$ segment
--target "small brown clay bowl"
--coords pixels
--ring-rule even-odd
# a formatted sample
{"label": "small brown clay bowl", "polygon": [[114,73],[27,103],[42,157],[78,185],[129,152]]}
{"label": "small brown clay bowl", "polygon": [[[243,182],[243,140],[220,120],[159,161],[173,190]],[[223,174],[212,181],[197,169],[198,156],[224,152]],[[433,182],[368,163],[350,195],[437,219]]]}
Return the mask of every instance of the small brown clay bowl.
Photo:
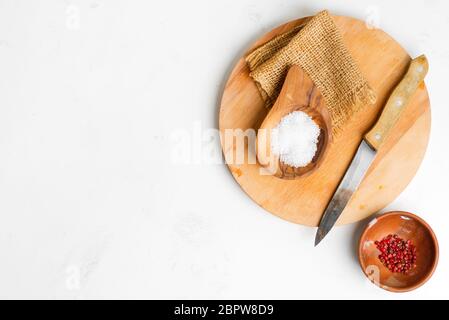
{"label": "small brown clay bowl", "polygon": [[[274,176],[284,179],[295,179],[310,174],[318,168],[324,158],[329,143],[331,139],[331,122],[329,113],[324,103],[324,99],[318,89],[306,73],[298,66],[292,66],[289,70],[280,93],[275,103],[260,126],[257,138],[257,158],[262,166],[269,169]],[[301,111],[308,114],[320,128],[320,133],[317,145],[317,151],[311,162],[306,166],[297,168],[286,165],[280,161],[279,157],[271,154],[271,149],[270,140],[271,130],[277,126],[283,117],[294,111]]]}
{"label": "small brown clay bowl", "polygon": [[[373,219],[367,226],[361,236],[359,244],[359,261],[362,269],[365,274],[373,283],[386,290],[394,292],[404,292],[413,290],[424,284],[432,275],[437,265],[439,253],[438,244],[435,234],[427,223],[416,215],[407,212],[397,211],[393,211],[382,215]],[[393,273],[379,261],[378,256],[380,253],[373,242],[381,240],[389,234],[396,234],[401,238],[405,240],[411,240],[412,244],[416,247],[417,253],[416,267],[411,270],[406,274]]]}

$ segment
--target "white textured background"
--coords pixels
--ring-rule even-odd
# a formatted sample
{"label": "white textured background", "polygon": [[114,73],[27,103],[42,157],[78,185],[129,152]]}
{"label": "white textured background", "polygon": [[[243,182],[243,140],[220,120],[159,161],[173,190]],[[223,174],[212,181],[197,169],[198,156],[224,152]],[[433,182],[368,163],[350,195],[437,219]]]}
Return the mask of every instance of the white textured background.
{"label": "white textured background", "polygon": [[[449,1],[276,1],[262,0],[210,1],[40,0],[0,0],[0,298],[426,298],[449,298],[448,215],[449,177],[447,76],[449,72]],[[263,211],[240,190],[225,166],[205,164],[176,165],[171,162],[171,133],[178,129],[190,130],[199,122],[203,128],[216,127],[218,104],[226,78],[236,60],[255,39],[284,21],[314,13],[326,7],[336,14],[374,19],[412,54],[426,53],[432,66],[426,82],[431,98],[433,118],[431,140],[424,163],[413,182],[389,209],[401,209],[417,213],[432,225],[440,242],[440,263],[434,277],[423,287],[411,293],[393,294],[377,288],[366,280],[356,261],[355,250],[357,225],[339,227],[317,248],[312,247],[315,230],[288,223]],[[199,144],[207,148],[216,146],[215,141],[203,141]]]}

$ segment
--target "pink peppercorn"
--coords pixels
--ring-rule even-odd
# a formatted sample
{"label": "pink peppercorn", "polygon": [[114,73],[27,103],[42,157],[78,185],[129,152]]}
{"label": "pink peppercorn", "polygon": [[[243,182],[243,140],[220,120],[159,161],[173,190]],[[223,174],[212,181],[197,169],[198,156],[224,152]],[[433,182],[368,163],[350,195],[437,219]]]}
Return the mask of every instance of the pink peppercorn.
{"label": "pink peppercorn", "polygon": [[388,234],[388,236],[379,241],[375,241],[375,245],[380,252],[379,259],[385,267],[387,267],[391,272],[398,273],[406,274],[412,269],[416,266],[416,258],[417,260],[416,248],[410,240],[404,240],[397,235]]}

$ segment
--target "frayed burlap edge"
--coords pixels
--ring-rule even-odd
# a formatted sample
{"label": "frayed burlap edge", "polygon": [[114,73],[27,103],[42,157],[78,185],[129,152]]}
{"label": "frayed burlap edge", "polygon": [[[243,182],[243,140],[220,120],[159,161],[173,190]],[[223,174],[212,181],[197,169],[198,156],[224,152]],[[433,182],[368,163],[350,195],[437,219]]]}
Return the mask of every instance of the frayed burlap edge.
{"label": "frayed burlap edge", "polygon": [[372,104],[376,101],[376,96],[364,77],[344,44],[343,39],[336,25],[327,11],[322,11],[299,26],[274,38],[251,52],[246,58],[250,71],[250,75],[255,81],[262,97],[267,107],[272,106],[279,93],[288,70],[292,65],[297,64],[308,74],[323,95],[331,117],[334,135],[339,133],[348,119],[366,105]]}

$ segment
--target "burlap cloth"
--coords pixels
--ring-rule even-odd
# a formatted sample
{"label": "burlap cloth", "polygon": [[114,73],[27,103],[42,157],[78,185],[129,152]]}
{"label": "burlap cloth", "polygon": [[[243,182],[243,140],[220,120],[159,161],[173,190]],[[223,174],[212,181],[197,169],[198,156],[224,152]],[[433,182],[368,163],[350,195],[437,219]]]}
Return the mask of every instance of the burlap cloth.
{"label": "burlap cloth", "polygon": [[301,25],[276,37],[256,49],[247,56],[246,60],[250,69],[250,75],[255,81],[262,97],[268,107],[272,106],[280,91],[286,74],[290,66],[297,64],[307,73],[323,95],[332,120],[333,134],[338,133],[348,119],[365,105],[373,104],[376,99],[375,94],[360,71],[343,42],[343,38],[333,20],[327,11],[322,11]]}

